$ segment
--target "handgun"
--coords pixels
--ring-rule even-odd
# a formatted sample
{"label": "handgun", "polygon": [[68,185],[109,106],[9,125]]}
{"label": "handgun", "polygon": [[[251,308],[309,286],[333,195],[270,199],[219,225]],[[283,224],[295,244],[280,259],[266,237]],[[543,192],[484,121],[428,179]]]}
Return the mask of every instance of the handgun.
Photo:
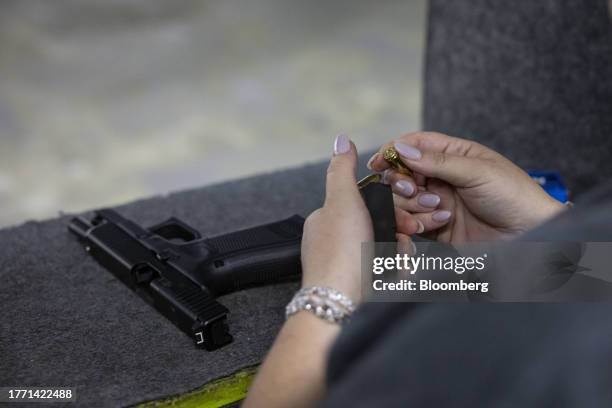
{"label": "handgun", "polygon": [[205,238],[195,229],[175,217],[148,228],[144,228],[109,209],[96,210],[91,221],[82,216],[71,219],[68,228],[84,245],[85,249],[103,266],[184,332],[193,338],[196,346],[211,351],[229,343],[233,340],[227,322],[228,309],[216,300],[218,296],[249,287],[298,279],[301,275],[300,248],[304,219],[297,215],[284,220],[211,238]]}

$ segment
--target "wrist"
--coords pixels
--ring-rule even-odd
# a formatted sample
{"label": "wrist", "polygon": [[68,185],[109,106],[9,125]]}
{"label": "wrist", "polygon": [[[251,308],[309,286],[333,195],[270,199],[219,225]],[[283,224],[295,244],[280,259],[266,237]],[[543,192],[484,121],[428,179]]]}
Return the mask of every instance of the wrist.
{"label": "wrist", "polygon": [[534,215],[532,222],[531,229],[543,223],[556,216],[562,212],[568,209],[568,206],[551,197],[547,197],[542,203],[538,211]]}
{"label": "wrist", "polygon": [[355,282],[351,279],[347,279],[347,277],[353,278],[351,273],[346,273],[344,274],[327,274],[324,276],[312,278],[305,275],[302,282],[302,288],[313,287],[328,287],[336,290],[342,293],[350,299],[355,304],[361,303],[361,292],[360,279]]}
{"label": "wrist", "polygon": [[556,199],[550,198],[548,205],[545,212],[543,221],[545,221],[554,217],[561,213],[569,208],[565,203],[562,203]]}
{"label": "wrist", "polygon": [[303,310],[312,313],[318,317],[331,323],[341,324],[349,319],[355,309],[355,303],[343,293],[333,288],[317,286],[301,288],[286,307],[286,317],[288,318]]}

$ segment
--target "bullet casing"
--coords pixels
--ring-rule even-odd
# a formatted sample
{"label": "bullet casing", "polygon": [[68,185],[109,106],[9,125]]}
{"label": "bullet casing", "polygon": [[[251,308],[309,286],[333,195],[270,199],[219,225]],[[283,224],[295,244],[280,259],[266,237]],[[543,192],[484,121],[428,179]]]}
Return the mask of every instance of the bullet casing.
{"label": "bullet casing", "polygon": [[[402,161],[398,152],[392,147],[388,147],[383,153],[383,157],[395,171],[407,175],[412,175],[412,173],[406,166]],[[362,188],[369,184],[373,182],[379,182],[383,179],[381,174],[374,173],[365,177],[358,182],[358,188]]]}

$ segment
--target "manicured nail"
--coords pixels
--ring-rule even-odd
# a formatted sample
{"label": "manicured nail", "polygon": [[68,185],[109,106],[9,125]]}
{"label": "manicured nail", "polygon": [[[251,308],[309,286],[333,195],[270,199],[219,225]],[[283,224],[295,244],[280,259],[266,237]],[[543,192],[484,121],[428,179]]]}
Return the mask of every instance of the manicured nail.
{"label": "manicured nail", "polygon": [[413,185],[407,181],[403,180],[398,180],[395,184],[396,188],[400,191],[401,194],[407,197],[411,196],[414,193],[415,189]]}
{"label": "manicured nail", "polygon": [[[417,220],[418,228],[416,232],[418,234],[423,233],[425,228],[423,223],[419,220]],[[416,250],[415,251],[416,253]]]}
{"label": "manicured nail", "polygon": [[381,181],[382,184],[389,184],[388,178],[389,174],[393,171],[390,169],[388,169],[383,171]]}
{"label": "manicured nail", "polygon": [[446,210],[440,210],[442,211],[437,211],[432,214],[432,219],[437,222],[444,222],[450,219],[451,215],[451,212]]}
{"label": "manicured nail", "polygon": [[422,155],[420,151],[414,147],[400,142],[394,142],[394,146],[398,153],[403,157],[410,160],[419,160]]}
{"label": "manicured nail", "polygon": [[377,157],[381,154],[377,152],[369,159],[366,165],[366,167],[370,170],[372,170],[371,165],[377,158]]}
{"label": "manicured nail", "polygon": [[343,154],[347,153],[350,149],[350,140],[347,135],[341,134],[336,137],[334,144],[334,154],[337,155]]}
{"label": "manicured nail", "polygon": [[418,196],[417,201],[419,205],[426,207],[435,208],[440,202],[440,198],[438,195],[430,193],[423,193]]}

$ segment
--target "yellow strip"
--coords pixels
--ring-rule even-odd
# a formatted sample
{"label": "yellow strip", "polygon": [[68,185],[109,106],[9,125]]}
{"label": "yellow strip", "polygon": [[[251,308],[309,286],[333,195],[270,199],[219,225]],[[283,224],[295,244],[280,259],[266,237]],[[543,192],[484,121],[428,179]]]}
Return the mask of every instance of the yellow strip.
{"label": "yellow strip", "polygon": [[219,408],[224,406],[244,399],[256,373],[257,367],[249,367],[235,373],[232,375],[215,380],[195,390],[185,394],[148,402],[138,405],[138,408],[158,408],[162,407],[185,408]]}

